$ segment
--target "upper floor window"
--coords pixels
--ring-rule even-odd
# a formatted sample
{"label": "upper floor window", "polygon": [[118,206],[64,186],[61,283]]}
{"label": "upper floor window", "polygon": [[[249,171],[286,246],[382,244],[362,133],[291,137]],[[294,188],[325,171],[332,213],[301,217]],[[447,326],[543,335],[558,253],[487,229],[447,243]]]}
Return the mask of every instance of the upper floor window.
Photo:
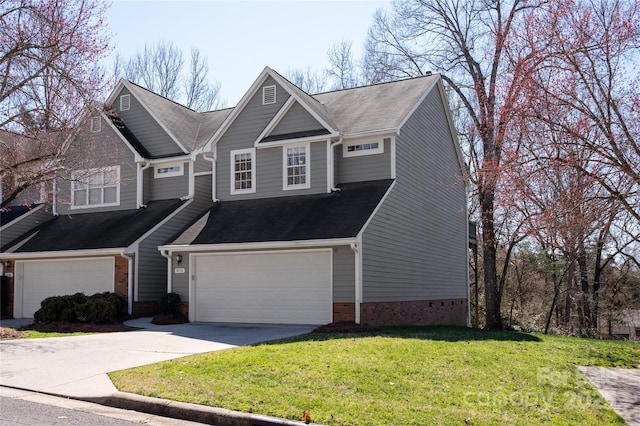
{"label": "upper floor window", "polygon": [[276,86],[274,85],[269,85],[271,86],[266,86],[262,88],[262,101],[263,105],[272,104],[276,103]]}
{"label": "upper floor window", "polygon": [[120,111],[126,111],[130,109],[130,94],[120,95]]}
{"label": "upper floor window", "polygon": [[305,189],[310,188],[310,177],[309,172],[310,168],[309,163],[309,144],[303,144],[305,145],[287,146],[283,146],[284,182],[283,188],[286,190],[293,189]]}
{"label": "upper floor window", "polygon": [[255,193],[255,177],[256,173],[255,166],[255,149],[244,149],[242,150],[235,150],[230,152],[231,170],[231,194],[251,193]]}
{"label": "upper floor window", "polygon": [[92,116],[91,118],[91,122],[90,126],[91,128],[91,132],[100,132],[101,130],[101,120],[100,116]]}
{"label": "upper floor window", "polygon": [[359,142],[355,143],[345,143],[343,146],[343,156],[346,157],[366,155],[382,153],[384,152],[384,146],[381,140],[374,142],[369,142],[363,143]]}
{"label": "upper floor window", "polygon": [[81,170],[72,172],[71,208],[86,208],[119,205],[120,174],[120,170],[119,166],[95,169]]}
{"label": "upper floor window", "polygon": [[158,165],[154,167],[154,178],[160,178],[169,177],[180,176],[184,175],[183,163],[172,163],[168,164],[164,164]]}

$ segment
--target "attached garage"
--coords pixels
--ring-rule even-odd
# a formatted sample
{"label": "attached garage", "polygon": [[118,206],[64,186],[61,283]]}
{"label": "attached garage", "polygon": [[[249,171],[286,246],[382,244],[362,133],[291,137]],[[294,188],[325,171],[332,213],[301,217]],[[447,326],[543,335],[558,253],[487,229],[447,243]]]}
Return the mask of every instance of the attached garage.
{"label": "attached garage", "polygon": [[327,249],[321,250],[280,251],[268,252],[197,254],[191,255],[191,268],[193,279],[191,284],[190,319],[194,321],[215,322],[291,324],[325,324],[332,321],[332,251]]}
{"label": "attached garage", "polygon": [[88,295],[100,292],[114,292],[114,257],[109,257],[45,260],[33,260],[17,261],[15,267],[14,317],[19,318],[32,318],[34,313],[40,308],[40,302],[47,297],[72,294],[82,292]]}

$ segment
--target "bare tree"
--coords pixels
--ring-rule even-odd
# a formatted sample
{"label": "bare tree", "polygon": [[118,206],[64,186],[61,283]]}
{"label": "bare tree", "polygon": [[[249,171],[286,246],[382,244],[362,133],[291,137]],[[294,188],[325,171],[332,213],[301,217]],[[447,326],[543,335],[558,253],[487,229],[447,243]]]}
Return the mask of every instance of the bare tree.
{"label": "bare tree", "polygon": [[105,87],[103,74],[96,64],[109,52],[108,36],[104,22],[105,5],[100,1],[82,0],[73,2],[10,0],[0,0],[0,131],[0,184],[4,184],[1,207],[10,204],[27,188],[53,178],[62,165],[66,153],[69,148],[68,139],[87,107],[102,94]]}
{"label": "bare tree", "polygon": [[298,68],[289,70],[284,76],[295,85],[308,93],[313,94],[319,93],[326,90],[327,86],[327,80],[326,75],[322,72],[314,71],[308,66],[306,70]]}
{"label": "bare tree", "polygon": [[343,39],[338,42],[334,43],[327,53],[330,66],[326,70],[326,74],[333,81],[332,89],[337,90],[351,88],[360,85],[362,78],[357,63],[353,58],[351,42]]}
{"label": "bare tree", "polygon": [[472,177],[478,192],[482,227],[483,268],[485,289],[486,323],[487,328],[502,328],[501,297],[497,275],[497,243],[495,223],[495,195],[501,176],[503,146],[509,143],[515,108],[521,100],[521,82],[525,77],[517,67],[508,67],[513,59],[507,54],[507,47],[514,37],[525,11],[537,7],[543,1],[512,1],[402,0],[395,2],[391,16],[378,10],[368,34],[365,57],[366,79],[375,82],[422,75],[431,70],[441,72],[444,80],[462,102],[470,118],[471,128],[460,130],[473,136],[467,150],[472,168]]}
{"label": "bare tree", "polygon": [[160,41],[155,43],[145,45],[144,49],[127,59],[117,56],[114,61],[113,70],[115,78],[125,78],[169,99],[179,102],[190,108],[200,111],[206,111],[223,106],[224,102],[219,98],[220,84],[216,82],[211,84],[208,79],[209,70],[207,60],[197,48],[191,48],[188,65],[185,61],[183,53],[173,42]]}

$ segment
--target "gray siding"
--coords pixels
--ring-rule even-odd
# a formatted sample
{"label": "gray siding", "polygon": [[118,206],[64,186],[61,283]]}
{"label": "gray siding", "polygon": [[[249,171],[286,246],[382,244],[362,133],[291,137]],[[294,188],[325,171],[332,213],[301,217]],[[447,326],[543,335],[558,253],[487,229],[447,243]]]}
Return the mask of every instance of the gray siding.
{"label": "gray siding", "polygon": [[[62,174],[57,180],[57,205],[59,214],[78,214],[105,211],[132,209],[137,208],[137,172],[134,154],[122,140],[118,133],[103,121],[102,126],[102,131],[98,133],[91,133],[85,128],[79,131],[66,158],[67,165],[69,172]],[[120,166],[120,202],[118,206],[85,208],[81,209],[71,209],[71,171],[114,166]]]}
{"label": "gray siding", "polygon": [[[327,182],[327,165],[326,142],[311,143],[310,149],[311,189],[283,191],[283,172],[282,147],[276,147],[256,149],[256,192],[251,194],[230,195],[230,154],[231,150],[253,148],[256,139],[279,110],[288,98],[288,93],[277,85],[277,103],[270,105],[262,105],[262,91],[258,90],[254,96],[217,144],[216,181],[216,187],[217,197],[222,200],[233,200],[282,196],[292,196],[306,194],[326,192]],[[268,78],[264,85],[275,84],[275,80]]]}
{"label": "gray siding", "polygon": [[198,155],[195,162],[194,168],[194,172],[197,173],[207,172],[211,173],[212,171],[212,163],[209,161],[204,159],[202,155]]}
{"label": "gray siding", "polygon": [[[190,274],[189,261],[189,257],[188,253],[181,252],[179,253],[174,253],[172,261],[172,292],[179,294],[183,302],[189,302],[189,278]],[[175,273],[175,267],[185,268],[185,273]],[[177,254],[182,255],[182,263],[178,264],[176,258]]]}
{"label": "gray siding", "polygon": [[436,87],[403,127],[400,136],[396,139],[397,173],[396,185],[363,234],[363,302],[427,300],[455,298],[467,298],[467,246],[466,237],[467,227],[465,187],[443,107]]}
{"label": "gray siding", "polygon": [[306,109],[296,102],[273,130],[270,135],[285,134],[309,130],[314,130],[324,128]]}
{"label": "gray siding", "polygon": [[336,183],[342,183],[357,182],[374,180],[387,179],[391,178],[391,139],[387,138],[384,141],[384,153],[349,157],[343,157],[343,146],[336,147],[335,157],[336,165]]}
{"label": "gray siding", "polygon": [[[123,88],[116,98],[114,108],[115,112],[124,122],[127,127],[147,150],[153,158],[157,158],[183,152],[173,140],[158,123],[127,89]],[[130,94],[130,109],[125,111],[120,111],[120,96]]]}
{"label": "gray siding", "polygon": [[333,303],[343,302],[352,303],[355,301],[355,254],[350,247],[339,247],[333,249]]}
{"label": "gray siding", "polygon": [[188,195],[189,175],[190,162],[183,163],[184,172],[182,176],[156,178],[154,167],[162,167],[162,164],[152,166],[149,170],[145,170],[145,172],[149,172],[149,179],[144,182],[150,185],[150,199],[144,201],[171,199],[184,197]]}
{"label": "gray siding", "polygon": [[[167,243],[181,231],[203,211],[211,205],[211,181],[210,176],[195,177],[196,195],[190,204],[144,240],[140,242],[138,253],[138,264],[137,301],[157,301],[167,290],[167,260],[160,253],[157,247]],[[187,258],[181,264],[187,269]],[[181,294],[186,302],[189,294]],[[188,274],[182,274],[188,279]]]}
{"label": "gray siding", "polygon": [[43,223],[53,218],[51,211],[50,206],[46,205],[39,205],[34,209],[9,223],[0,229],[0,248],[4,245],[12,242],[19,237]]}

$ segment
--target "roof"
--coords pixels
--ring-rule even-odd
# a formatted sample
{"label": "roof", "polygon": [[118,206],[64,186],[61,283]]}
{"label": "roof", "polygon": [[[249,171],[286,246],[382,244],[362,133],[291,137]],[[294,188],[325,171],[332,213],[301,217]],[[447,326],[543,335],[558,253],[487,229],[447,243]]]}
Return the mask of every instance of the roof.
{"label": "roof", "polygon": [[38,204],[32,204],[30,205],[26,205],[12,206],[0,209],[0,227],[5,225],[9,223],[23,215],[33,210]]}
{"label": "roof", "polygon": [[2,247],[3,252],[19,243],[25,243],[12,252],[21,253],[49,251],[82,250],[126,247],[133,243],[179,207],[184,202],[174,199],[169,200],[151,201],[147,203],[148,208],[66,215],[55,217],[39,226],[21,237]]}
{"label": "roof", "polygon": [[315,99],[322,103],[335,122],[338,129],[344,135],[353,135],[364,133],[380,132],[390,130],[396,130],[419,101],[425,94],[440,78],[438,74],[419,77],[392,82],[360,87],[313,95]]}
{"label": "roof", "polygon": [[339,192],[302,196],[286,196],[282,197],[218,202],[178,238],[173,240],[173,244],[193,245],[262,242],[314,240],[356,237],[384,196],[393,180],[381,180],[365,182],[343,184]]}

